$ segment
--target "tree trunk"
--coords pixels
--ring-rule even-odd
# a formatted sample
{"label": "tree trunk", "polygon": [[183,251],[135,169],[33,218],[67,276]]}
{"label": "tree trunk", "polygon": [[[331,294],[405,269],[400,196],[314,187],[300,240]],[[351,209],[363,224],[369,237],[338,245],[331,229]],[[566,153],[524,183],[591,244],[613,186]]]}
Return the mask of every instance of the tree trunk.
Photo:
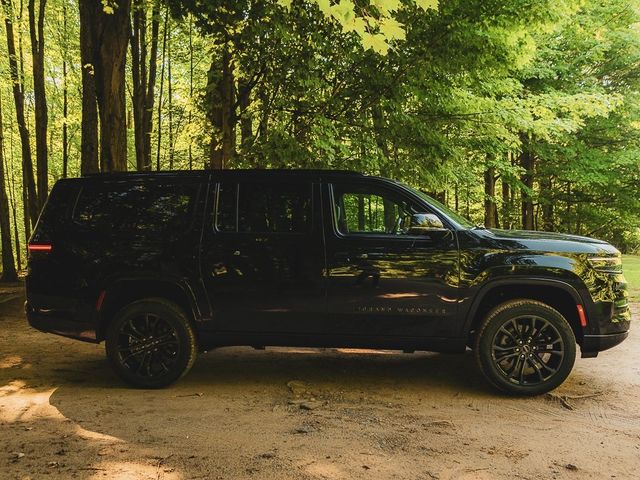
{"label": "tree trunk", "polygon": [[156,167],[159,172],[161,168],[160,162],[160,158],[162,134],[162,106],[164,83],[165,59],[168,28],[168,21],[169,15],[167,11],[164,23],[162,54],[161,63],[160,86],[157,113],[157,123],[158,133],[157,144]]}
{"label": "tree trunk", "polygon": [[94,58],[95,44],[95,34],[93,30],[95,21],[93,17],[95,10],[87,0],[81,0],[79,4],[80,20],[80,45],[82,69],[82,109],[81,132],[81,175],[99,172],[98,155],[98,116],[96,94]]}
{"label": "tree trunk", "polygon": [[508,183],[504,177],[503,178],[501,183],[502,185],[502,225],[504,229],[509,229],[512,227],[511,222],[511,210],[510,187]]}
{"label": "tree trunk", "polygon": [[[145,169],[150,170],[152,165],[151,156],[151,136],[153,128],[152,121],[153,116],[154,96],[155,86],[157,74],[157,63],[160,15],[160,2],[156,0],[152,12],[152,35],[149,59],[149,63],[147,89],[145,107],[144,127],[145,157],[144,163]],[[167,9],[164,14],[168,17],[169,13]]]}
{"label": "tree trunk", "polygon": [[[19,236],[17,214],[17,206],[14,177],[12,174],[8,176],[9,181],[8,185],[9,191],[9,198],[13,221],[13,227],[15,244],[16,258],[19,272],[22,268],[21,261],[20,234]],[[11,123],[10,128],[9,165],[8,171],[10,172],[14,171],[13,152],[13,126]]]}
{"label": "tree trunk", "polygon": [[454,208],[456,212],[459,212],[459,183],[456,181],[454,188]]}
{"label": "tree trunk", "polygon": [[525,171],[521,178],[521,180],[525,187],[521,192],[522,198],[522,227],[526,230],[534,230],[534,218],[533,191],[534,183],[535,159],[533,155],[530,151],[529,141],[526,137],[522,144],[522,151],[520,155],[520,165]]}
{"label": "tree trunk", "polygon": [[251,99],[251,86],[245,78],[238,81],[238,99],[240,122],[241,146],[243,153],[246,153],[250,147],[253,139],[253,121],[250,109]]}
{"label": "tree trunk", "polygon": [[546,231],[555,231],[554,216],[554,208],[552,194],[553,183],[550,176],[546,176],[540,179],[540,188],[541,192],[544,192],[544,198],[541,199],[542,223],[542,229]]}
{"label": "tree trunk", "polygon": [[[193,99],[193,73],[194,69],[193,56],[193,21],[191,13],[189,16],[189,64],[190,68],[189,75],[189,93],[190,91],[189,104],[190,102],[188,117],[189,128],[191,128],[192,121]],[[189,166],[189,170],[192,170],[193,166],[193,157],[192,148],[193,140],[191,134],[189,136],[188,158]]]}
{"label": "tree trunk", "polygon": [[147,31],[146,14],[143,0],[134,0],[133,7],[133,23],[130,41],[131,46],[133,89],[134,132],[136,156],[136,165],[138,170],[150,170],[152,165],[151,158],[151,141],[154,95],[157,67],[158,37],[159,33],[160,5],[158,1],[153,3],[151,26],[151,45],[147,65],[147,56],[146,35]]}
{"label": "tree trunk", "polygon": [[209,105],[210,118],[213,128],[210,146],[210,169],[222,169],[227,167],[233,156],[235,144],[234,81],[232,60],[228,45],[225,45],[220,59],[214,57],[208,76],[207,92],[210,100]]}
{"label": "tree trunk", "polygon": [[563,232],[572,232],[571,223],[572,225],[572,203],[570,199],[572,198],[572,186],[571,182],[567,182],[565,191],[566,201],[564,212],[560,219],[560,224]]}
{"label": "tree trunk", "polygon": [[169,169],[174,170],[174,151],[173,120],[172,83],[171,60],[171,40],[170,36],[167,40],[167,65],[168,107],[168,118],[169,126],[168,137],[169,159]]}
{"label": "tree trunk", "polygon": [[38,199],[36,191],[29,134],[26,123],[24,108],[24,96],[23,85],[19,77],[15,46],[13,27],[13,14],[11,0],[2,0],[5,16],[6,35],[13,94],[15,105],[16,115],[21,142],[23,177],[24,202],[25,210],[25,231],[30,233],[30,227],[29,222],[34,225],[37,220],[39,211],[38,206]]}
{"label": "tree trunk", "polygon": [[63,124],[62,139],[63,149],[62,153],[63,169],[63,178],[67,178],[68,174],[68,154],[69,150],[68,133],[68,87],[67,64],[66,60],[68,51],[67,32],[67,17],[66,2],[63,5],[63,61],[62,65],[63,69]]}
{"label": "tree trunk", "polygon": [[270,111],[270,104],[269,97],[266,86],[263,83],[258,90],[258,96],[260,103],[260,116],[258,128],[258,135],[261,143],[264,144],[267,142],[268,138],[269,121],[271,112]]}
{"label": "tree trunk", "polygon": [[101,10],[97,15],[99,28],[99,47],[96,53],[99,60],[96,64],[96,96],[99,109],[100,123],[100,163],[102,171],[127,171],[127,142],[126,119],[125,76],[126,53],[128,41],[130,0],[114,0],[115,7],[113,13],[108,14]]}
{"label": "tree trunk", "polygon": [[5,180],[5,172],[4,147],[2,105],[0,100],[0,234],[2,250],[2,276],[0,280],[4,282],[12,282],[17,281],[17,273],[15,267],[11,236],[10,213],[7,192],[7,186]]}
{"label": "tree trunk", "polygon": [[495,167],[488,167],[484,173],[484,191],[485,195],[484,206],[484,225],[488,228],[498,228],[498,216],[497,207],[495,199],[495,185],[496,181],[495,172]]}
{"label": "tree trunk", "polygon": [[134,138],[136,157],[136,165],[138,171],[144,170],[145,163],[144,140],[144,118],[146,94],[146,43],[145,39],[146,31],[146,14],[142,0],[134,0],[132,6],[132,25],[130,39],[131,48],[133,93],[132,103],[134,123]]}
{"label": "tree trunk", "polygon": [[36,19],[35,0],[29,0],[28,6],[32,59],[32,66],[34,90],[35,110],[36,163],[37,167],[37,179],[39,210],[43,207],[48,195],[48,149],[47,142],[48,110],[46,98],[44,71],[44,21],[46,0],[38,0],[38,14]]}
{"label": "tree trunk", "polygon": [[131,0],[112,0],[107,4],[97,1],[84,0],[79,2],[81,11],[81,29],[88,28],[81,37],[81,42],[91,35],[91,48],[85,51],[89,56],[88,61],[83,60],[83,65],[92,64],[95,82],[95,96],[98,106],[100,141],[100,167],[102,171],[125,171],[127,167],[127,133],[126,118],[125,73],[126,56],[130,30],[129,15]]}

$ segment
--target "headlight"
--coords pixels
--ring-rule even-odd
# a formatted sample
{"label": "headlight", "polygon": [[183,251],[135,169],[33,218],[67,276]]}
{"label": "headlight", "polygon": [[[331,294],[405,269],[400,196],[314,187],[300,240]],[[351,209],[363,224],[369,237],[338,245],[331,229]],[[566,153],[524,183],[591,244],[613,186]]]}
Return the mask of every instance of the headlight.
{"label": "headlight", "polygon": [[595,270],[603,272],[612,273],[622,273],[622,260],[620,256],[613,256],[611,257],[589,257],[588,260],[591,265]]}

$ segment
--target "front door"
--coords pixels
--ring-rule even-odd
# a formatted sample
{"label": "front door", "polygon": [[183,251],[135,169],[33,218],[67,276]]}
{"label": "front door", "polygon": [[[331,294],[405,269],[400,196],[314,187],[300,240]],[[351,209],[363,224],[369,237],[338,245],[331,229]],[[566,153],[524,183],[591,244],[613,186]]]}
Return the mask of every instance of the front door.
{"label": "front door", "polygon": [[213,314],[211,328],[219,332],[264,334],[301,333],[317,318],[326,314],[324,269],[325,263],[319,211],[319,189],[309,181],[297,179],[291,182],[239,181],[223,181],[217,184],[215,191],[216,198],[213,225],[206,229],[202,249],[202,273],[209,296]]}
{"label": "front door", "polygon": [[455,336],[458,293],[458,254],[454,231],[440,231],[418,235],[409,229],[412,213],[425,213],[426,206],[417,199],[388,183],[374,179],[335,182],[325,187],[329,199],[325,216],[328,220],[325,231],[327,249],[329,329],[341,334],[394,339],[405,337],[418,338]]}

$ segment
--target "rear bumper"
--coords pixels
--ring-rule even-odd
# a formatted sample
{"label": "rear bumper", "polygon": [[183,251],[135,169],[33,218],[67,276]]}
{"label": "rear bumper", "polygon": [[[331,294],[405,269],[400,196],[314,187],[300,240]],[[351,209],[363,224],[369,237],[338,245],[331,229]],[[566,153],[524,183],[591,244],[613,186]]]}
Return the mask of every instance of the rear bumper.
{"label": "rear bumper", "polygon": [[598,335],[584,335],[581,347],[582,355],[584,357],[591,357],[596,356],[598,352],[609,349],[623,342],[628,337],[629,331]]}
{"label": "rear bumper", "polygon": [[28,302],[25,302],[25,311],[28,322],[32,327],[46,333],[51,333],[62,336],[93,343],[98,343],[95,329],[91,328],[91,324],[84,322],[75,321],[64,316],[59,311],[45,311],[36,309],[30,306]]}

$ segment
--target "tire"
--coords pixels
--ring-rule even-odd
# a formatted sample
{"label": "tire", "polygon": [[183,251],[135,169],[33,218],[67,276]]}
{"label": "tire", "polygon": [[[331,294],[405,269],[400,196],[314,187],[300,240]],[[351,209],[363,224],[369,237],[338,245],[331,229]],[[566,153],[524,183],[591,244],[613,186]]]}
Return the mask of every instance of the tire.
{"label": "tire", "polygon": [[557,310],[539,301],[524,299],[516,299],[501,304],[488,313],[477,330],[475,341],[474,355],[482,373],[493,386],[510,395],[532,396],[545,393],[558,387],[569,375],[574,365],[576,353],[576,340],[572,329],[567,321]]}
{"label": "tire", "polygon": [[182,309],[173,303],[161,298],[149,298],[136,301],[127,305],[118,312],[108,326],[106,337],[106,353],[112,368],[126,382],[138,388],[162,388],[174,382],[188,373],[195,361],[197,353],[197,343],[193,327],[189,319]]}

